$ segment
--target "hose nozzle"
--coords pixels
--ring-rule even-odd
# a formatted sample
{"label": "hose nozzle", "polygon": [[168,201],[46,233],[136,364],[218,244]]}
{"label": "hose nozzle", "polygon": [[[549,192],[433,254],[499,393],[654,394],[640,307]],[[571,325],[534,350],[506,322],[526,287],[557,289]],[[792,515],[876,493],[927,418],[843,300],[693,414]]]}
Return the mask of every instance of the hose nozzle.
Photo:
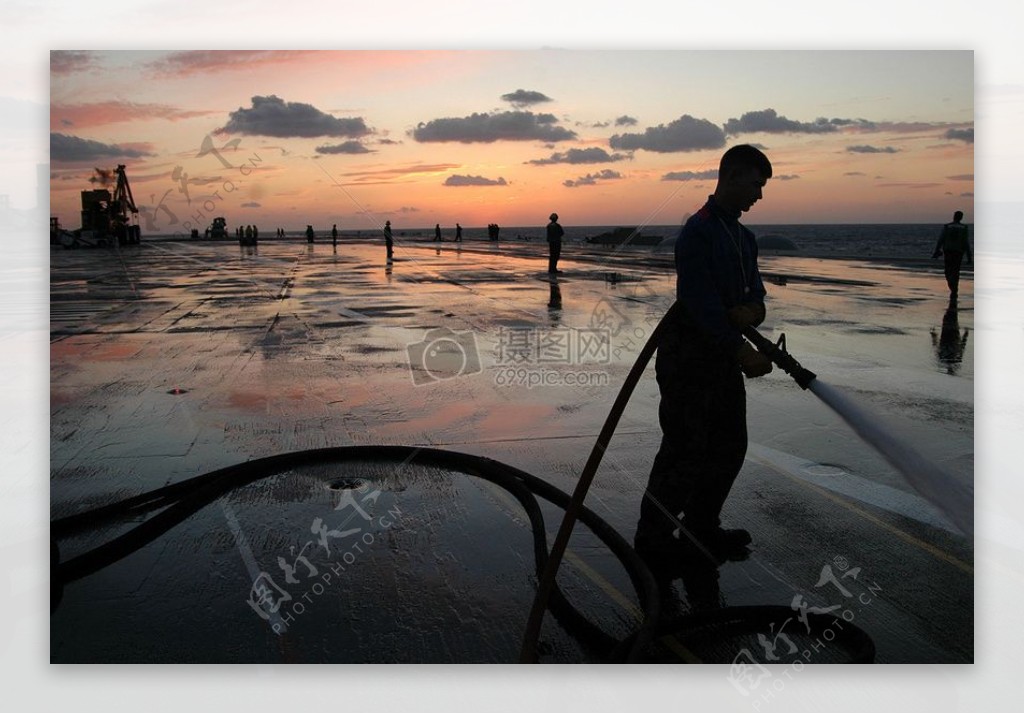
{"label": "hose nozzle", "polygon": [[786,350],[785,335],[781,333],[777,343],[773,343],[750,326],[742,328],[743,335],[763,354],[779,367],[793,378],[802,389],[806,390],[817,375],[804,367]]}

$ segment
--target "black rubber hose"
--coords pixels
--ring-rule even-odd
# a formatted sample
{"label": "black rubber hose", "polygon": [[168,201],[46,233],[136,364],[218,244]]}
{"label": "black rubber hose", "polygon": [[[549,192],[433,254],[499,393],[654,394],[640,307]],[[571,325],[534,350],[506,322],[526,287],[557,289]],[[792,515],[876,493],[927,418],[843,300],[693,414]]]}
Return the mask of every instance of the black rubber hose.
{"label": "black rubber hose", "polygon": [[[619,391],[575,488],[552,546],[550,555],[542,572],[524,635],[520,653],[520,663],[532,663],[537,661],[536,647],[548,599],[555,588],[555,580],[576,521],[583,508],[583,502],[622,414],[637,383],[659,343],[666,325],[670,324],[679,310],[678,303],[673,303],[645,343]],[[643,648],[650,633],[644,628],[636,644],[638,650]]]}

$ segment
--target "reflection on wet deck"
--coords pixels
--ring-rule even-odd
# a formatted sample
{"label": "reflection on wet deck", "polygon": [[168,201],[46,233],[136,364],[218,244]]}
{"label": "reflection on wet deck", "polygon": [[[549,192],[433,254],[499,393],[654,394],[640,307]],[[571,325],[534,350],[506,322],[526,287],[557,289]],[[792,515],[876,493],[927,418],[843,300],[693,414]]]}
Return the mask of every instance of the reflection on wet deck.
{"label": "reflection on wet deck", "polygon": [[[541,246],[512,250],[407,246],[386,266],[382,245],[303,246],[269,242],[252,251],[225,244],[179,244],[167,242],[125,251],[116,265],[107,252],[58,250],[51,254],[51,515],[57,517],[250,459],[302,449],[363,444],[446,444],[513,464],[570,492],[599,427],[642,344],[674,298],[674,276],[666,259],[631,255],[583,259],[565,249],[562,275],[549,279]],[[787,279],[769,283],[767,336],[785,330],[790,348],[803,364],[896,415],[901,431],[945,463],[972,470],[973,362],[971,283],[965,279],[955,321],[947,315],[942,274],[841,261],[765,256],[764,272]],[[811,587],[822,560],[838,551],[887,577],[893,600],[863,617],[879,641],[881,661],[969,661],[971,621],[956,618],[971,577],[935,566],[928,551],[901,544],[834,502],[762,464],[747,463],[730,507],[761,544],[756,562],[723,567],[721,589],[731,604],[786,602]],[[798,391],[784,375],[772,375],[748,386],[751,439],[812,463],[831,464],[851,475],[898,489],[898,480],[880,458],[852,440],[844,426]],[[591,505],[629,539],[658,439],[656,384],[650,367],[620,424],[593,492]],[[214,508],[185,530],[182,543],[159,545],[114,580],[140,586],[140,567],[155,577],[144,586],[160,607],[185,612],[164,589],[195,564],[242,573],[222,512]],[[630,623],[628,586],[617,563],[592,539],[581,535],[573,575],[585,590],[604,593],[596,608],[611,623]],[[465,532],[458,548],[480,547],[471,563],[489,558],[471,534],[495,507],[492,493],[466,490],[477,500],[457,507]],[[939,542],[962,561],[970,561],[970,545],[878,511],[915,538]],[[250,513],[244,499],[232,504],[248,533],[288,518],[285,512]],[[943,595],[896,585],[911,572],[928,572],[942,583]],[[400,566],[430,584],[441,575],[412,561],[435,562],[415,548]],[[609,335],[606,352],[581,352],[580,333],[600,329]],[[944,633],[925,633],[922,598],[949,623]],[[239,590],[219,582],[209,595],[233,607]],[[553,387],[515,380],[520,369],[557,379]],[[284,489],[249,495],[287,503],[298,498]],[[218,538],[220,559],[195,549]],[[92,595],[115,598],[124,596],[108,582]],[[344,661],[345,655],[324,641],[325,660]],[[356,611],[324,613],[332,628]],[[437,632],[413,617],[406,631]],[[440,536],[437,523],[424,529],[424,537]],[[267,531],[265,545],[286,546]],[[451,516],[455,505],[437,503]]]}

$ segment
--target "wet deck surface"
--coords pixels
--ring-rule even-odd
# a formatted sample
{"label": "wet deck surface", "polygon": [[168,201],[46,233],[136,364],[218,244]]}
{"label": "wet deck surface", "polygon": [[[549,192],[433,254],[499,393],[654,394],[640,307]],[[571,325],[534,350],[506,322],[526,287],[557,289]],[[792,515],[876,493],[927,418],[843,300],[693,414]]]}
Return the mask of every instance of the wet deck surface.
{"label": "wet deck surface", "polygon": [[[664,257],[650,263],[608,251],[578,260],[567,246],[557,281],[548,280],[541,246],[402,246],[388,267],[380,245],[265,243],[255,250],[228,244],[154,242],[119,253],[53,250],[51,258],[51,517],[55,519],[247,460],[317,447],[382,444],[433,446],[497,459],[571,492],[611,404],[646,337],[672,300],[674,278]],[[533,590],[531,538],[521,508],[503,491],[467,474],[430,470],[402,481],[390,467],[348,465],[301,469],[246,486],[216,501],[131,557],[69,586],[51,625],[51,658],[58,661],[514,661]],[[973,546],[826,407],[779,373],[747,385],[751,451],[722,517],[754,534],[752,557],[720,568],[719,601],[728,605],[773,604],[840,613],[873,637],[879,662],[969,662],[973,660]],[[973,314],[969,300],[947,315],[942,274],[868,263],[765,256],[761,265],[770,282],[768,336],[782,330],[799,361],[879,414],[900,437],[965,479],[973,478]],[[659,441],[657,388],[651,365],[629,404],[586,503],[631,542],[642,489]],[[636,623],[636,596],[620,563],[588,531],[575,534],[564,571],[566,595],[605,630],[623,637]],[[592,661],[593,653],[547,618],[543,661]],[[289,631],[284,639],[252,607],[254,576],[270,577]],[[352,523],[343,524],[338,478],[364,478],[374,496]],[[373,539],[341,575],[322,581],[341,549],[372,531]],[[64,542],[65,558],[105,540],[118,531],[107,528]],[[560,511],[544,505],[549,534],[557,528]],[[685,587],[675,582],[678,609],[689,607]]]}

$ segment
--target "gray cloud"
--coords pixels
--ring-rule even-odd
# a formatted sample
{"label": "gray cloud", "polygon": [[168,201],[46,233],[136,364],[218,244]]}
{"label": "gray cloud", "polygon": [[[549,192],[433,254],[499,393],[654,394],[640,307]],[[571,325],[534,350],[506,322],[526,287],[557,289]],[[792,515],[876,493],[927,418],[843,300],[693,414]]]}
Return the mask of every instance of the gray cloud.
{"label": "gray cloud", "polygon": [[622,175],[618,172],[610,169],[606,169],[596,173],[588,174],[575,180],[567,180],[562,183],[567,187],[576,187],[590,185],[594,185],[599,181],[621,179]]}
{"label": "gray cloud", "polygon": [[813,122],[800,122],[778,115],[774,109],[768,109],[744,113],[739,119],[729,119],[724,126],[725,132],[731,135],[754,132],[771,133],[829,133],[837,131],[839,126],[849,123],[853,123],[854,120],[819,118]]}
{"label": "gray cloud", "polygon": [[286,102],[275,95],[252,97],[252,107],[239,109],[230,113],[228,123],[216,132],[279,137],[303,137],[336,136],[359,137],[371,133],[361,117],[340,119],[325,113],[309,104],[296,102]]}
{"label": "gray cloud", "polygon": [[461,118],[442,118],[419,124],[410,134],[416,141],[425,142],[489,143],[500,140],[519,141],[536,140],[554,142],[577,138],[575,132],[556,126],[557,120],[552,114],[537,114],[521,111],[509,111],[494,114],[477,113]]}
{"label": "gray cloud", "polygon": [[234,70],[251,70],[254,65],[274,65],[299,60],[316,50],[190,50],[171,53],[162,59],[145,65],[149,71],[159,75],[184,76]]}
{"label": "gray cloud", "polygon": [[102,143],[98,141],[52,132],[50,136],[50,155],[51,161],[89,161],[106,158],[137,158],[154,155],[143,150]]}
{"label": "gray cloud", "polygon": [[501,177],[497,179],[489,179],[482,176],[456,175],[452,175],[447,178],[443,185],[456,187],[471,186],[503,186],[507,185],[507,181]]}
{"label": "gray cloud", "polygon": [[335,145],[324,145],[316,147],[315,151],[320,154],[357,154],[376,153],[357,141],[351,140]]}
{"label": "gray cloud", "polygon": [[614,149],[631,150],[642,149],[655,152],[676,152],[720,148],[725,145],[725,135],[721,128],[707,120],[695,118],[689,115],[684,115],[666,125],[660,125],[656,127],[648,127],[643,134],[624,134],[612,136],[608,143]]}
{"label": "gray cloud", "polygon": [[968,128],[966,129],[951,129],[947,130],[944,136],[948,139],[961,140],[970,144],[974,143],[974,128]]}
{"label": "gray cloud", "polygon": [[509,103],[518,108],[540,103],[549,102],[554,100],[540,92],[518,89],[514,92],[502,95],[501,99]]}
{"label": "gray cloud", "polygon": [[615,119],[615,126],[635,126],[638,122],[638,120],[628,115],[623,115]]}
{"label": "gray cloud", "polygon": [[63,74],[67,74],[78,71],[83,71],[89,69],[95,65],[95,56],[90,52],[85,51],[61,50],[52,50],[50,53],[50,68],[52,73]]}
{"label": "gray cloud", "polygon": [[538,165],[563,164],[589,164],[614,162],[632,158],[624,154],[611,154],[599,147],[591,147],[584,149],[570,149],[565,152],[556,152],[546,159],[533,159],[524,163]]}
{"label": "gray cloud", "polygon": [[897,153],[901,150],[893,147],[878,147],[867,145],[856,145],[846,147],[846,152],[857,153],[873,154],[882,153],[890,154]]}
{"label": "gray cloud", "polygon": [[662,176],[662,181],[688,181],[716,179],[718,175],[718,169],[711,169],[697,172],[691,171],[684,171],[670,172]]}

